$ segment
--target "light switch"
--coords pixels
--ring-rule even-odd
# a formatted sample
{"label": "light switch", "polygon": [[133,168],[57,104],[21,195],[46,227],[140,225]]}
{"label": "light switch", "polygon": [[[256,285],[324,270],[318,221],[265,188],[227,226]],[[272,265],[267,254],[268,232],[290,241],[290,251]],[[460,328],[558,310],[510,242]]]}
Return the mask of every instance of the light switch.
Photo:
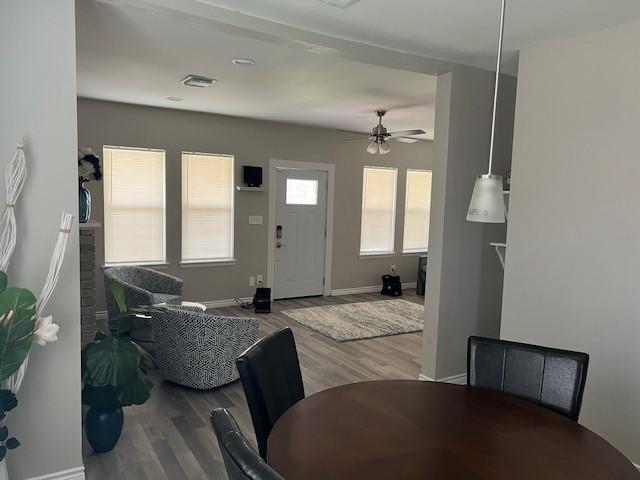
{"label": "light switch", "polygon": [[249,218],[249,224],[252,225],[262,225],[263,223],[263,216],[259,215],[250,215]]}

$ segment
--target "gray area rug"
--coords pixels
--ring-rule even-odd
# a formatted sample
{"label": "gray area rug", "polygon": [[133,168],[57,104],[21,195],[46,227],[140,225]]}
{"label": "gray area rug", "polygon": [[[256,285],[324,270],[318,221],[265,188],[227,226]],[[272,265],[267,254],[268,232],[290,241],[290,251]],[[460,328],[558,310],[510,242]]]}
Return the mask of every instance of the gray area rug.
{"label": "gray area rug", "polygon": [[424,306],[401,299],[313,307],[282,311],[282,313],[302,324],[334,340],[341,342],[408,333],[422,331]]}

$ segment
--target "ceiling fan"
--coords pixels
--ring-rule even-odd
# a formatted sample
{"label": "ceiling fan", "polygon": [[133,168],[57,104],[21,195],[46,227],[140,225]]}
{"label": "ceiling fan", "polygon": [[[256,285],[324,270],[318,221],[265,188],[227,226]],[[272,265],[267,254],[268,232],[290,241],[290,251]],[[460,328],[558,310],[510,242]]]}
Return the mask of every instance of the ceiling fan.
{"label": "ceiling fan", "polygon": [[[387,141],[391,139],[406,143],[414,143],[418,141],[417,139],[411,137],[415,135],[421,135],[426,133],[425,131],[420,129],[392,132],[388,132],[381,122],[387,112],[384,110],[377,110],[376,114],[378,117],[378,123],[373,129],[371,134],[367,138],[372,142],[366,147],[367,152],[373,155],[377,154],[384,155],[390,152],[391,148],[389,146]],[[360,140],[364,138],[350,139],[353,140]]]}

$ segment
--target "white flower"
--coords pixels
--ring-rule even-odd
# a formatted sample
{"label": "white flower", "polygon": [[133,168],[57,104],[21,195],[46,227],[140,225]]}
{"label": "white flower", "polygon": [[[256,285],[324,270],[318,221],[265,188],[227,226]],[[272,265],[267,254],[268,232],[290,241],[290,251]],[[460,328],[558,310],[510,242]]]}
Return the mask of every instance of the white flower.
{"label": "white flower", "polygon": [[36,338],[36,342],[43,347],[47,343],[53,342],[58,340],[57,334],[59,330],[59,326],[52,322],[52,315],[47,317],[38,317],[35,324],[36,330],[35,328],[34,334]]}

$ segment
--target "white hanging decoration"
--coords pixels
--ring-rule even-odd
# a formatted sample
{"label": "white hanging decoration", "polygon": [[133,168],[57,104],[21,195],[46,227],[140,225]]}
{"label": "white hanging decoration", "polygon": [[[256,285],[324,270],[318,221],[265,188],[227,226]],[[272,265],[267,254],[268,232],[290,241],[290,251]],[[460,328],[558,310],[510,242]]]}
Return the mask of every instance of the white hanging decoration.
{"label": "white hanging decoration", "polygon": [[0,218],[0,271],[7,272],[16,243],[16,222],[14,208],[23,188],[26,177],[26,162],[24,152],[24,139],[18,143],[16,151],[12,159],[7,166],[5,170],[5,180],[7,201],[4,212]]}
{"label": "white hanging decoration", "polygon": [[[36,316],[41,319],[43,311],[51,297],[59,278],[67,244],[74,218],[72,214],[65,212],[62,217],[58,234],[58,238],[51,258],[49,270],[45,283],[36,304]],[[10,377],[3,382],[3,387],[11,390],[12,392],[17,393],[22,383],[28,363],[29,357],[28,355],[20,368]]]}

